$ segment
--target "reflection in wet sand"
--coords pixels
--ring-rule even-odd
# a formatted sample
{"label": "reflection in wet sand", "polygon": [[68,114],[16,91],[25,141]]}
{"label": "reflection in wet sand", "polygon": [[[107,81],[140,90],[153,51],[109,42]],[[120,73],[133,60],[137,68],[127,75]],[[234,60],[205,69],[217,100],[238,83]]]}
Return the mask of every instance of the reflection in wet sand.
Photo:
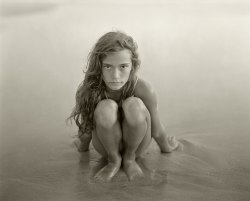
{"label": "reflection in wet sand", "polygon": [[[167,183],[167,172],[166,170],[162,170],[150,169],[147,165],[147,161],[146,163],[147,158],[142,157],[136,160],[138,164],[142,170],[144,175],[143,177],[139,177],[132,181],[129,181],[126,174],[125,173],[121,168],[117,174],[112,180],[112,182],[115,182],[117,186],[118,185],[125,185],[125,183],[127,183],[126,185],[133,185],[148,186],[157,185],[165,183]],[[94,178],[95,174],[101,170],[107,164],[107,160],[101,156],[98,160],[98,157],[94,158],[88,162],[86,160],[86,155],[82,153],[79,169],[82,170],[88,163],[90,166],[89,180],[91,184],[98,183],[103,183],[99,181],[98,181]]]}

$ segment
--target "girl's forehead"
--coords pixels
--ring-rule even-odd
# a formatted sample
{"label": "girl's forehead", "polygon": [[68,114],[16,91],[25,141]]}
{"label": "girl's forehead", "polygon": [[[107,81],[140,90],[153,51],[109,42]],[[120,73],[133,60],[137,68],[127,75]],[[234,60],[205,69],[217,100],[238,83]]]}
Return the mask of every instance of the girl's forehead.
{"label": "girl's forehead", "polygon": [[125,49],[120,51],[107,53],[106,57],[104,57],[103,61],[104,63],[115,62],[115,63],[118,62],[131,62],[131,51],[127,49]]}

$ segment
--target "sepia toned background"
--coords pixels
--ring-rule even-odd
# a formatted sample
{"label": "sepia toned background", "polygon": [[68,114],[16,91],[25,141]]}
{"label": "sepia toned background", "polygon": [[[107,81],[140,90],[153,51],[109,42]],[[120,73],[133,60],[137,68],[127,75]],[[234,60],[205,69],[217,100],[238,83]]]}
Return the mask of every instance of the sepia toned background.
{"label": "sepia toned background", "polygon": [[[139,0],[119,1],[109,0],[105,1],[55,0],[38,1],[24,0],[6,0],[1,2],[0,35],[0,115],[0,133],[0,200],[8,201],[23,200],[145,200],[249,200],[250,196],[250,125],[250,10],[250,3],[246,0],[218,0],[192,1],[179,0],[175,1],[165,0],[145,1]],[[128,182],[125,174],[121,170],[110,184],[93,183],[91,176],[101,164],[98,154],[91,148],[90,152],[79,154],[72,143],[77,130],[75,125],[66,125],[65,120],[69,115],[75,103],[74,97],[77,87],[84,77],[83,73],[89,52],[99,37],[105,33],[114,30],[121,30],[132,36],[137,42],[142,63],[138,75],[150,82],[154,87],[158,95],[160,114],[169,134],[176,136],[182,146],[173,154],[161,154],[154,141],[140,163],[147,177],[138,181]]]}

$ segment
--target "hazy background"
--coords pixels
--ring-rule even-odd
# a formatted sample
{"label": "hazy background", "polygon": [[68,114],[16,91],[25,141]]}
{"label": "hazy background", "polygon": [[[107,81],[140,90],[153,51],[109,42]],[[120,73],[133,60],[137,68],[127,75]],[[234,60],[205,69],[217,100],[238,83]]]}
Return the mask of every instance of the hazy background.
{"label": "hazy background", "polygon": [[248,55],[250,51],[250,4],[245,1],[190,1],[147,1],[126,1],[126,3],[119,3],[115,1],[106,1],[109,3],[96,3],[99,1],[51,1],[22,1],[5,1],[2,6],[1,38],[2,42],[1,64],[3,89],[1,91],[4,121],[4,128],[14,127],[9,122],[15,122],[15,128],[24,123],[31,123],[35,112],[41,123],[43,118],[62,118],[67,116],[74,104],[74,93],[83,76],[82,70],[86,62],[87,55],[98,38],[107,31],[116,30],[122,30],[134,37],[138,44],[142,63],[139,75],[152,83],[159,94],[160,105],[165,108],[161,112],[165,121],[171,126],[187,125],[193,128],[206,120],[218,122],[225,119],[232,120],[236,116],[242,118],[242,121],[249,120],[250,106],[250,78],[250,59]]}
{"label": "hazy background", "polygon": [[[0,87],[1,119],[1,154],[2,178],[29,175],[30,171],[29,166],[39,163],[46,154],[60,152],[67,144],[76,131],[76,126],[67,127],[64,121],[70,113],[74,105],[74,98],[77,87],[84,77],[83,70],[87,61],[87,55],[99,37],[108,31],[121,30],[132,36],[137,41],[142,64],[139,72],[139,76],[151,82],[158,94],[161,117],[170,134],[178,137],[186,133],[197,133],[202,134],[224,129],[235,130],[232,134],[246,137],[245,144],[238,144],[236,148],[243,151],[245,145],[249,145],[249,138],[250,102],[250,1],[195,0],[189,1],[185,0],[119,1],[110,0],[106,1],[44,1],[6,0],[1,3],[0,43],[1,47],[1,83]],[[221,142],[228,143],[230,136],[224,133],[223,137],[216,136]],[[22,173],[18,171],[15,167],[23,167]],[[226,146],[225,151],[230,150],[231,146]],[[58,140],[65,145],[59,144]]]}

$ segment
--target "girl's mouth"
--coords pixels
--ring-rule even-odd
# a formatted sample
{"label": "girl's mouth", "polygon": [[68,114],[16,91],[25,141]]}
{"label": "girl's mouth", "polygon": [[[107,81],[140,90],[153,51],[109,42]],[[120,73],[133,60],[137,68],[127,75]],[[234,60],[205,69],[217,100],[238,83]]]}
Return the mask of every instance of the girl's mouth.
{"label": "girl's mouth", "polygon": [[109,82],[109,84],[117,86],[122,84],[122,82]]}

